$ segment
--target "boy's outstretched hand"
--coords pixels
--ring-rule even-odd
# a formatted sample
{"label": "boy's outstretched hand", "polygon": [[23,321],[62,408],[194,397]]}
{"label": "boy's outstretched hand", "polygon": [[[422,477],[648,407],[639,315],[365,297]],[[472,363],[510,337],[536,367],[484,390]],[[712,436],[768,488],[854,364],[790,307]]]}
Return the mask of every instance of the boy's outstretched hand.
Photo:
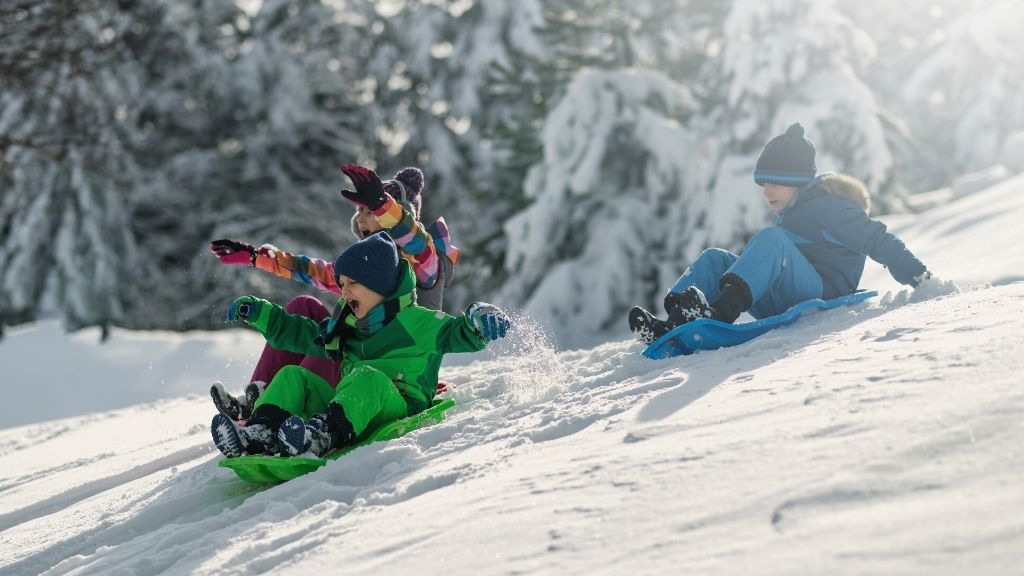
{"label": "boy's outstretched hand", "polygon": [[924,299],[958,293],[960,289],[954,282],[943,279],[926,270],[926,271],[915,277],[910,282],[914,289],[915,298],[920,299]]}
{"label": "boy's outstretched hand", "polygon": [[477,302],[470,305],[466,310],[466,314],[471,326],[476,333],[493,341],[505,336],[511,324],[507,316],[501,309],[491,304],[483,302]]}
{"label": "boy's outstretched hand", "polygon": [[344,164],[340,169],[353,183],[356,189],[355,191],[342,189],[341,194],[350,201],[358,205],[364,206],[371,211],[375,211],[385,204],[387,198],[382,181],[374,171],[356,164]]}
{"label": "boy's outstretched hand", "polygon": [[259,315],[261,305],[259,299],[252,296],[243,296],[234,300],[230,306],[227,315],[227,321],[244,320],[251,320],[257,318]]}
{"label": "boy's outstretched hand", "polygon": [[933,275],[929,270],[925,270],[925,271],[918,275],[912,278],[910,282],[911,286],[916,289],[923,283],[932,279]]}

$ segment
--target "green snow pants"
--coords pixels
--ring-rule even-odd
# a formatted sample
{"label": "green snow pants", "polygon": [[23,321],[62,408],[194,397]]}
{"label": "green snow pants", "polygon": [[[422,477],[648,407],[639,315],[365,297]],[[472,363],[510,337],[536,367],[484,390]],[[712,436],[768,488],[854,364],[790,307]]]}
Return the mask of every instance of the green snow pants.
{"label": "green snow pants", "polygon": [[290,414],[298,415],[305,420],[318,413],[324,412],[331,401],[339,403],[350,422],[357,437],[362,437],[363,433],[407,416],[408,405],[387,375],[379,370],[369,366],[358,366],[342,378],[335,390],[324,379],[307,369],[296,365],[282,367],[255,404],[254,410],[265,403],[276,406]]}

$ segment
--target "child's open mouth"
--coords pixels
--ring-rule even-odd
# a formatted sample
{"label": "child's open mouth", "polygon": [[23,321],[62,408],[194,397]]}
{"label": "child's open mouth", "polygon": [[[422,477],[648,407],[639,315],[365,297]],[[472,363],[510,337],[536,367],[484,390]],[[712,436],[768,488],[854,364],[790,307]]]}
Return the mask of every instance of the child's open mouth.
{"label": "child's open mouth", "polygon": [[358,312],[359,308],[359,302],[356,300],[350,300],[349,299],[348,304],[353,313],[354,313]]}

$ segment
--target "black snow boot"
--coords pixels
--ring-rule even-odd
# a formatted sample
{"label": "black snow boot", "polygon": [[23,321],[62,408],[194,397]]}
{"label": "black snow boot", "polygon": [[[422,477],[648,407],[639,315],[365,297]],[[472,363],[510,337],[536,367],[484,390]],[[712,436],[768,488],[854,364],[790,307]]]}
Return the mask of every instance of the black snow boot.
{"label": "black snow boot", "polygon": [[636,339],[648,345],[664,335],[671,330],[674,326],[671,322],[658,319],[653,314],[641,307],[634,307],[629,311],[628,318],[629,327]]}
{"label": "black snow boot", "polygon": [[356,434],[353,426],[351,422],[347,417],[341,404],[336,402],[330,402],[325,413],[314,416],[314,419],[322,418],[329,433],[332,448],[339,448],[347,446],[356,441]]}
{"label": "black snow boot", "polygon": [[733,274],[724,274],[720,280],[720,296],[712,305],[715,319],[728,323],[733,323],[741,314],[752,306],[752,297],[748,284],[741,278]]}
{"label": "black snow boot", "polygon": [[669,316],[669,321],[677,325],[703,318],[709,318],[731,324],[745,311],[752,305],[750,291],[745,281],[733,274],[726,274],[720,280],[720,296],[714,303],[709,303],[704,293],[693,285],[680,293],[670,293],[665,297],[664,304]]}
{"label": "black snow boot", "polygon": [[702,291],[694,286],[690,286],[680,293],[668,293],[663,301],[670,322],[676,326],[691,322],[698,319],[713,317],[713,310]]}
{"label": "black snow boot", "polygon": [[236,397],[226,392],[222,383],[218,381],[213,384],[210,389],[210,394],[214,404],[219,412],[227,416],[236,421],[244,420],[248,418],[251,412],[250,404],[248,404],[244,396]]}

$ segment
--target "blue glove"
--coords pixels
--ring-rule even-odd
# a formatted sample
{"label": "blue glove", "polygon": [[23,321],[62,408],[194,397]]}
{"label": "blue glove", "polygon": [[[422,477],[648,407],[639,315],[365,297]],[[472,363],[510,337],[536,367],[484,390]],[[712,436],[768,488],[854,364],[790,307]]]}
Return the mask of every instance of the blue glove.
{"label": "blue glove", "polygon": [[505,336],[511,324],[506,314],[494,305],[483,302],[475,302],[468,307],[465,314],[472,328],[477,335],[488,338],[493,341]]}
{"label": "blue glove", "polygon": [[258,318],[261,305],[259,299],[252,296],[243,296],[233,301],[227,313],[227,321],[244,320],[249,321]]}

